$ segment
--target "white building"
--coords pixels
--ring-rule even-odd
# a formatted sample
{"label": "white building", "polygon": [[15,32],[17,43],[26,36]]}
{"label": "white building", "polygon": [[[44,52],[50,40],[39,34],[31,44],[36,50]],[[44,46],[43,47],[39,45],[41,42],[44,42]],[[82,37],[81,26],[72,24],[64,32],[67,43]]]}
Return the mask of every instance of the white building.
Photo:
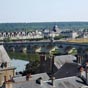
{"label": "white building", "polygon": [[50,30],[48,29],[44,29],[43,32],[44,37],[47,38],[50,36]]}
{"label": "white building", "polygon": [[59,26],[55,25],[52,30],[46,29],[43,30],[44,37],[53,37],[53,38],[57,36],[59,36],[59,35],[61,31],[58,27]]}
{"label": "white building", "polygon": [[84,29],[79,35],[80,38],[88,38],[88,29]]}
{"label": "white building", "polygon": [[51,31],[50,33],[50,37],[54,37],[53,38],[60,35],[61,30],[59,29],[57,25],[55,25]]}
{"label": "white building", "polygon": [[84,29],[83,34],[83,38],[88,38],[88,29]]}
{"label": "white building", "polygon": [[79,34],[75,31],[68,30],[64,31],[63,31],[59,34],[67,38],[73,38],[73,39],[77,37],[78,35]]}
{"label": "white building", "polygon": [[37,31],[28,32],[24,31],[14,32],[0,32],[0,40],[4,40],[4,39],[8,38],[12,40],[23,39],[30,39],[43,38],[44,37],[41,31],[35,30]]}

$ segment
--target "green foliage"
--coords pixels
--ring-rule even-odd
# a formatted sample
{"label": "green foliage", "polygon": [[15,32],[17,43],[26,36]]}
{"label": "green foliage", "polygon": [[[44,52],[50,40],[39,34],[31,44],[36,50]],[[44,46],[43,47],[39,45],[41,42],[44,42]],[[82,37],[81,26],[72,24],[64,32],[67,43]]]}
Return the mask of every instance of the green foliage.
{"label": "green foliage", "polygon": [[46,40],[51,38],[50,37],[44,36],[45,41]]}
{"label": "green foliage", "polygon": [[30,41],[36,41],[43,40],[43,38],[38,38],[34,39],[27,39]]}
{"label": "green foliage", "polygon": [[53,38],[56,40],[58,40],[66,37],[59,35],[61,36],[57,36]]}
{"label": "green foliage", "polygon": [[73,48],[67,53],[74,55],[78,54],[77,53],[77,49]]}
{"label": "green foliage", "polygon": [[39,58],[39,54],[35,53],[35,54],[24,53],[20,52],[8,52],[8,54],[10,57],[11,58],[19,59],[24,60],[25,60],[29,61],[34,60],[32,61],[37,60],[38,62]]}
{"label": "green foliage", "polygon": [[33,74],[37,73],[39,69],[38,69],[40,65],[40,58],[39,54],[35,53],[37,54],[31,54],[27,55],[29,56],[29,62],[26,66],[25,72],[26,71],[31,72]]}
{"label": "green foliage", "polygon": [[7,37],[2,40],[5,42],[10,42],[11,41],[10,38],[11,37]]}
{"label": "green foliage", "polygon": [[52,29],[55,24],[57,25],[62,29],[80,29],[84,28],[87,29],[88,27],[88,22],[43,22],[39,23],[0,23],[0,31],[25,31],[39,29],[37,30],[41,29],[40,30],[45,28]]}
{"label": "green foliage", "polygon": [[38,72],[38,69],[40,65],[40,62],[35,60],[33,61],[29,61],[31,62],[27,64],[25,70],[26,71],[30,72],[30,73],[34,74]]}
{"label": "green foliage", "polygon": [[37,38],[35,39],[11,39],[9,40],[14,42],[17,41],[39,41],[44,39],[42,38]]}
{"label": "green foliage", "polygon": [[11,59],[14,58],[14,59],[27,60],[29,61],[28,56],[26,53],[16,52],[7,52]]}
{"label": "green foliage", "polygon": [[50,52],[54,55],[59,54],[59,50],[55,49],[55,51]]}
{"label": "green foliage", "polygon": [[39,61],[40,55],[36,53],[34,54],[28,54],[29,60],[31,62],[35,61]]}
{"label": "green foliage", "polygon": [[8,52],[8,53],[11,59],[12,58],[23,60],[26,60],[30,62],[26,65],[25,71],[30,72],[33,74],[37,72],[38,70],[38,68],[40,64],[40,55],[36,53],[34,54],[24,53],[12,52]]}

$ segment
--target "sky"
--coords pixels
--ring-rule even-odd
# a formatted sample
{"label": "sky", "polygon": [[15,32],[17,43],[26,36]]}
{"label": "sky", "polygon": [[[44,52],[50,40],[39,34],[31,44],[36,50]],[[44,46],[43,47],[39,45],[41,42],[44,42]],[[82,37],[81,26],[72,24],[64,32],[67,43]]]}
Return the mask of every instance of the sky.
{"label": "sky", "polygon": [[5,23],[10,22],[8,23],[15,22],[28,22],[26,23],[35,22],[63,22],[68,21],[66,22],[71,21],[88,21],[88,0],[0,0],[0,23]]}

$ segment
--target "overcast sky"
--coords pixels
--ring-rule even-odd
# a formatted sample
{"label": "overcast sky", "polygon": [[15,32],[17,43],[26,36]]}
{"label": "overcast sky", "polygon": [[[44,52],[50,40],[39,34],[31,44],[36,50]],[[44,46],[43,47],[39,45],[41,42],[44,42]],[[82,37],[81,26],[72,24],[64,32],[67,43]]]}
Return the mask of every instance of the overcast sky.
{"label": "overcast sky", "polygon": [[69,21],[88,21],[88,0],[0,0],[0,23],[5,22],[54,22],[52,21],[56,22]]}

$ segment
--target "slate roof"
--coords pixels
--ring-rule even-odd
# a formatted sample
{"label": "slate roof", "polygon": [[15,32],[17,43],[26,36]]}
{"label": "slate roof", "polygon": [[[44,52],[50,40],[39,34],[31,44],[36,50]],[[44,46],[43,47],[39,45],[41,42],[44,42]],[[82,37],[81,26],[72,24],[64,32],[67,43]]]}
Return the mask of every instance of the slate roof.
{"label": "slate roof", "polygon": [[29,78],[29,81],[26,81],[26,77],[25,76],[21,77],[23,76],[19,77],[13,78],[14,82],[13,84],[13,88],[41,88],[40,84],[37,84],[36,81],[38,78],[42,77],[43,81],[46,81],[50,79],[48,75],[45,73],[41,73],[39,74],[31,75],[32,78]]}
{"label": "slate roof", "polygon": [[[45,81],[50,79],[48,75],[45,73],[41,73],[39,74],[31,75],[32,79],[31,77],[30,80],[35,80],[41,77],[43,77],[41,78]],[[26,81],[26,76],[20,76],[22,77],[18,77],[14,78],[15,83],[16,82],[19,82]]]}
{"label": "slate roof", "polygon": [[74,61],[75,59],[76,61],[76,57],[72,55],[62,55],[60,56],[55,56],[54,61],[55,66],[58,68],[58,69],[66,63],[73,63]]}
{"label": "slate roof", "polygon": [[79,78],[75,76],[73,77],[69,77],[60,79],[56,79],[55,82],[55,87],[52,87],[52,85],[50,85],[46,82],[43,86],[45,86],[40,88],[81,88],[82,86],[86,86],[85,85],[80,78]]}
{"label": "slate roof", "polygon": [[4,47],[2,46],[4,45],[0,45],[0,63],[5,62],[10,62],[11,61],[10,58],[7,53]]}
{"label": "slate roof", "polygon": [[[72,77],[70,77],[59,79],[57,79],[53,82],[55,83],[55,87],[54,87],[50,84],[51,82],[51,80],[43,81],[43,84],[42,85],[38,84],[37,84],[35,80],[23,81],[24,82],[13,83],[12,87],[13,85],[13,88],[81,88],[83,86],[87,86],[83,83],[81,79],[75,76]],[[86,88],[87,88],[88,87],[86,87]]]}
{"label": "slate roof", "polygon": [[[60,68],[59,69],[54,75],[56,79],[55,79],[54,83],[55,81],[55,86],[54,88],[79,88],[85,85],[80,78],[76,77],[79,73],[78,69],[79,65],[78,65],[72,61],[77,59],[75,58],[77,57],[75,57],[71,55],[66,55],[62,56],[56,56],[54,60],[55,60],[55,64],[57,60],[58,64],[57,62],[58,66],[59,64],[63,66]],[[12,86],[14,87],[12,88],[53,88],[53,86],[51,85],[51,81],[46,73],[39,73],[41,74],[32,75],[32,78],[29,78],[29,81],[26,81],[26,77],[24,76],[25,77],[20,77],[14,78],[14,82]],[[37,84],[36,81],[39,77],[40,78],[41,76],[43,80],[43,85]]]}
{"label": "slate roof", "polygon": [[75,63],[66,63],[54,74],[55,78],[60,79],[58,78],[63,78],[67,77],[76,76],[79,74],[79,69],[77,68],[81,67],[77,64]]}
{"label": "slate roof", "polygon": [[20,82],[16,83],[18,82],[14,83],[13,82],[13,87],[11,88],[41,88],[41,87],[38,83],[37,85],[35,80],[29,80],[31,81],[26,81]]}

